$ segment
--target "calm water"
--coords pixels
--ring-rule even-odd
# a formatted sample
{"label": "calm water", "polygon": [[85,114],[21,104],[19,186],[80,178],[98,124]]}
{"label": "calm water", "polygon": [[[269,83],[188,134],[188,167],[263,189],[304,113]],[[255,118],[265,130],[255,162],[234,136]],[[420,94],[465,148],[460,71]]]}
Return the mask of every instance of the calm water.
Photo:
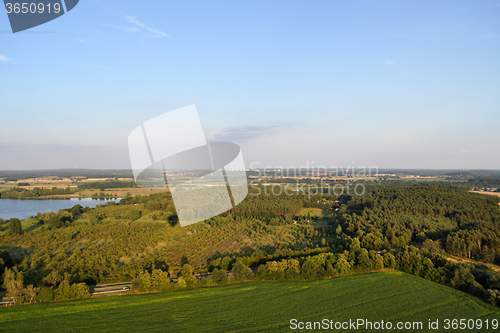
{"label": "calm water", "polygon": [[58,199],[34,200],[0,199],[0,218],[7,219],[14,218],[25,219],[31,216],[36,216],[38,212],[42,213],[49,212],[56,212],[61,209],[71,208],[76,205],[80,205],[83,207],[96,207],[97,205],[104,204],[111,201],[118,201],[122,198],[114,199],[110,199],[98,200],[90,198],[72,198],[70,199]]}

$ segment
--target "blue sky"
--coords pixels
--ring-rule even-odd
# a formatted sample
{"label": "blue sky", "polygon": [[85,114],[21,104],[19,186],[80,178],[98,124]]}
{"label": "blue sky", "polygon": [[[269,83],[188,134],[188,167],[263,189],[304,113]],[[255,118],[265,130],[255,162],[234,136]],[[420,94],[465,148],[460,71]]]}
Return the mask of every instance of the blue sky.
{"label": "blue sky", "polygon": [[0,16],[0,170],[62,168],[130,168],[127,146],[128,135],[138,125],[162,113],[195,103],[208,139],[240,143],[247,166],[302,166],[308,163],[323,166],[377,166],[381,168],[405,168],[500,169],[500,1],[183,1],[164,1],[82,0],[72,11],[55,20],[24,32],[12,34],[6,13]]}

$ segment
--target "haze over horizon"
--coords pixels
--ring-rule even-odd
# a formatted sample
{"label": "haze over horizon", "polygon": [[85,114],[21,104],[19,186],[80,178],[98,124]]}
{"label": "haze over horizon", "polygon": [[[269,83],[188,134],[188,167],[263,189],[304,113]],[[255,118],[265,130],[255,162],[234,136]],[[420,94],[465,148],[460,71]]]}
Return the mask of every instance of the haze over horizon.
{"label": "haze over horizon", "polygon": [[316,166],[376,166],[380,169],[407,169],[500,170],[500,111],[500,2],[453,1],[406,3],[395,1],[358,1],[345,3],[286,1],[266,2],[262,1],[209,3],[192,1],[168,3],[157,1],[148,3],[108,0],[86,0],[62,17],[23,33],[11,34],[7,14],[0,14],[0,170],[81,169],[130,169],[127,142],[130,131],[157,115],[195,103],[208,141],[226,141],[239,143],[247,166],[302,166],[313,161]]}

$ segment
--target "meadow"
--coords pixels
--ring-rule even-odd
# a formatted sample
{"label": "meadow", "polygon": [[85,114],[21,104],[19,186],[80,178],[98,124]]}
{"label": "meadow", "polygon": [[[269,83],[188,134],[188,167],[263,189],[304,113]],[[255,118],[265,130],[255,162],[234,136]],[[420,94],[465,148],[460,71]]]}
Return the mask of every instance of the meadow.
{"label": "meadow", "polygon": [[296,214],[299,216],[307,216],[308,213],[311,217],[320,217],[324,214],[323,213],[322,209],[316,208],[303,208]]}
{"label": "meadow", "polygon": [[[423,322],[423,329],[418,332],[426,332],[429,319],[433,321],[439,319],[439,329],[431,332],[444,332],[444,319],[490,319],[500,319],[500,310],[462,292],[402,272],[388,271],[375,273],[341,277],[333,279],[304,282],[255,282],[161,293],[98,298],[86,300],[13,306],[0,308],[0,326],[3,332],[136,332],[140,331],[155,332],[267,332],[290,331],[290,320],[312,322],[326,319],[338,322],[361,319],[381,322]],[[480,330],[469,330],[476,332],[488,332],[484,327]]]}

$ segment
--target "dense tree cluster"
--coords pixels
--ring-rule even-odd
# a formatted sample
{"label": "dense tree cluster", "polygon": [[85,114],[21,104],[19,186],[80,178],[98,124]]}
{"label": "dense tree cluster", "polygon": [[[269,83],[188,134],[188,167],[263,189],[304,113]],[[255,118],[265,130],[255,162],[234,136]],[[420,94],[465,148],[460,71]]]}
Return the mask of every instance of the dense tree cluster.
{"label": "dense tree cluster", "polygon": [[12,297],[15,303],[20,304],[27,302],[40,301],[45,302],[55,300],[60,300],[81,299],[90,298],[89,287],[84,283],[77,283],[71,284],[66,278],[56,287],[60,277],[56,276],[53,282],[53,288],[43,287],[45,288],[35,288],[32,283],[24,288],[24,274],[15,268],[12,270],[8,268],[5,271],[3,278],[3,286],[8,296]]}
{"label": "dense tree cluster", "polygon": [[497,197],[473,194],[459,188],[450,186],[399,186],[395,187],[376,188],[359,197],[353,196],[339,212],[338,220],[342,230],[348,237],[357,237],[364,248],[376,250],[398,248],[411,244],[421,245],[428,240],[433,241],[433,248],[442,249],[451,254],[493,263],[500,263],[500,212]]}
{"label": "dense tree cluster", "polygon": [[272,194],[272,190],[263,187],[261,188],[251,188],[248,196],[244,201],[231,210],[231,213],[237,216],[259,218],[267,218],[274,217],[278,215],[295,214],[302,208],[304,207],[304,197],[299,194],[290,196],[283,193],[276,195]]}
{"label": "dense tree cluster", "polygon": [[69,187],[65,188],[61,188],[53,187],[52,189],[40,188],[36,187],[31,190],[17,187],[15,187],[6,191],[0,192],[0,199],[28,199],[39,198],[44,196],[59,195],[72,194],[76,190]]}
{"label": "dense tree cluster", "polygon": [[84,182],[78,184],[78,188],[79,190],[90,189],[100,189],[105,190],[103,189],[120,188],[133,188],[137,187],[136,183],[132,180],[128,181],[116,180],[106,180],[106,181]]}

